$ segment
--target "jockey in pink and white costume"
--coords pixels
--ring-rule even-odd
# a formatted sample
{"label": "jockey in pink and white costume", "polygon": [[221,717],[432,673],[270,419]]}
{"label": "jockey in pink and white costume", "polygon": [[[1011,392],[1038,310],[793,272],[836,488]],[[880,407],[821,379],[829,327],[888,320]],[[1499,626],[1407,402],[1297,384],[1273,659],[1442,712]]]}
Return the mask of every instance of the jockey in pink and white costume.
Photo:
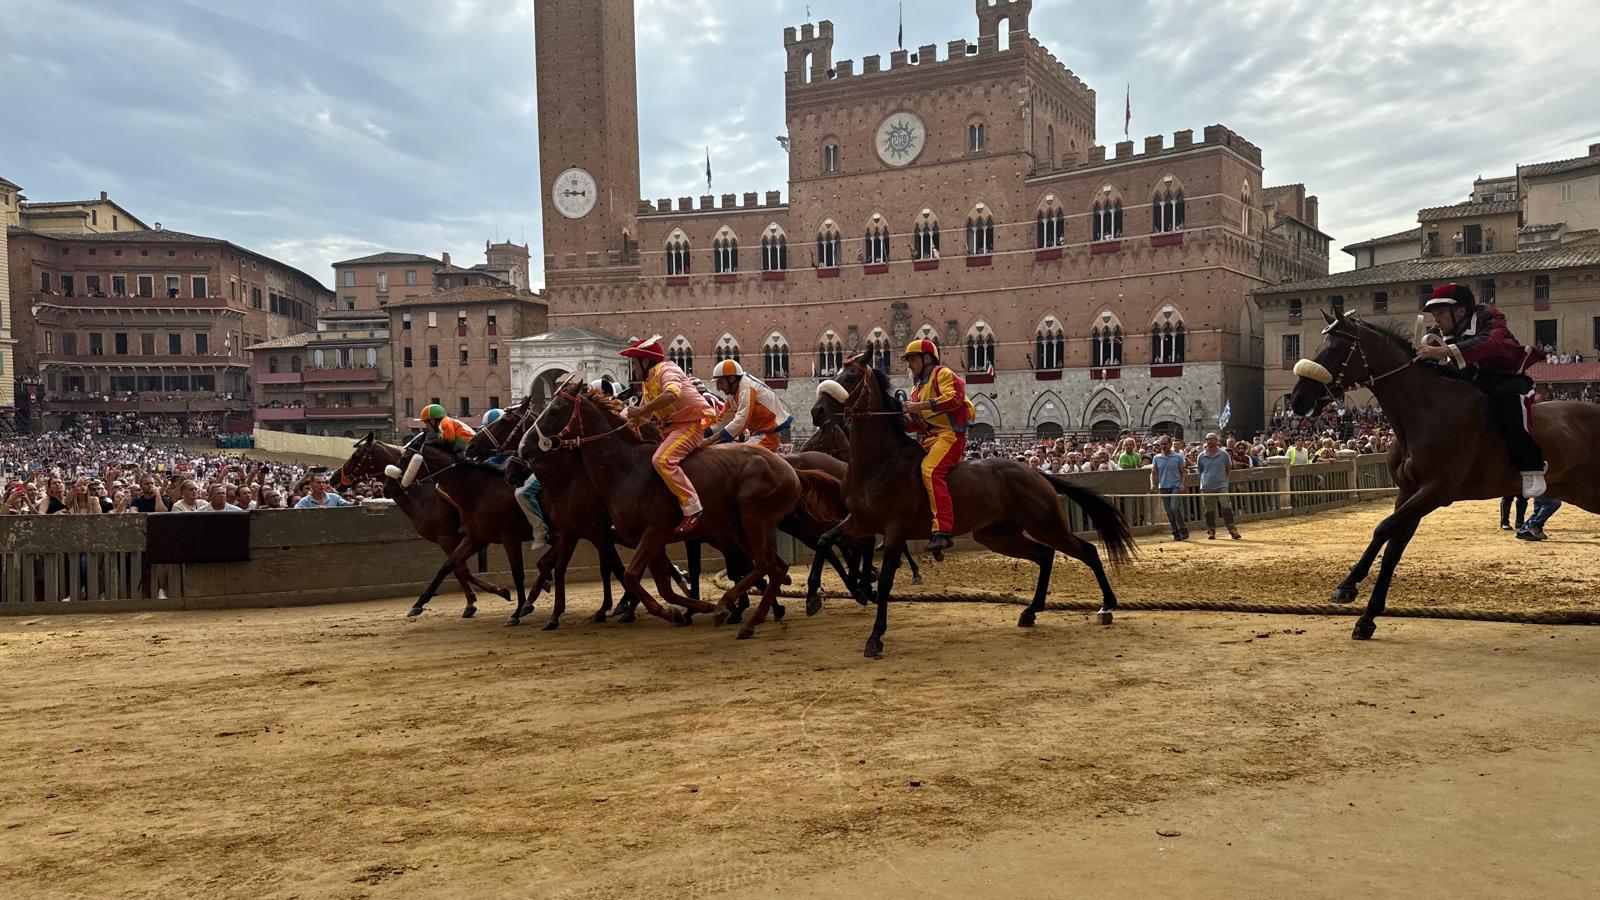
{"label": "jockey in pink and white costume", "polygon": [[694,486],[681,468],[682,460],[704,443],[703,430],[712,418],[711,408],[682,369],[666,359],[664,347],[658,336],[634,342],[620,354],[630,360],[634,381],[641,382],[641,404],[626,408],[630,419],[653,417],[663,432],[663,441],[653,455],[653,466],[680,504],[684,516],[674,533],[687,534],[696,527],[702,506]]}

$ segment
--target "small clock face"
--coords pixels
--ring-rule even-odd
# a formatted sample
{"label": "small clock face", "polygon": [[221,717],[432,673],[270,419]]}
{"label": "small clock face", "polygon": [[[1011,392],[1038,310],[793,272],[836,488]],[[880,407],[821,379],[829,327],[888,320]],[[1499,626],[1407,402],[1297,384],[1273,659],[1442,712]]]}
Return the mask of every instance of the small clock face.
{"label": "small clock face", "polygon": [[905,166],[916,159],[925,145],[926,129],[922,120],[911,112],[897,112],[887,117],[880,125],[876,134],[876,149],[881,161],[895,167]]}
{"label": "small clock face", "polygon": [[566,170],[556,177],[551,189],[553,205],[560,214],[571,219],[579,219],[587,215],[595,206],[597,197],[597,187],[593,176],[582,168],[574,167]]}

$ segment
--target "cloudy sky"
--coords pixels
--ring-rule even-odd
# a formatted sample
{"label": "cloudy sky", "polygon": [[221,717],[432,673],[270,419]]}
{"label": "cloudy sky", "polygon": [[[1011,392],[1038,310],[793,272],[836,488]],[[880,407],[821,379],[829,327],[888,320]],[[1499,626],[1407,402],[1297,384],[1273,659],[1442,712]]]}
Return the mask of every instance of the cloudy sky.
{"label": "cloudy sky", "polygon": [[[0,174],[23,185],[31,200],[80,199],[103,189],[146,221],[227,239],[287,261],[332,284],[331,261],[382,249],[437,253],[477,262],[486,238],[528,240],[540,259],[532,0],[206,0],[0,0],[0,83],[7,85],[7,126],[0,130]],[[1339,245],[1413,226],[1417,208],[1464,200],[1474,175],[1510,173],[1516,163],[1579,156],[1600,134],[1594,91],[1600,80],[1600,8],[1591,0],[1551,0],[1537,6],[1475,0],[1250,0],[1034,0],[1032,31],[1099,94],[1098,134],[1107,146],[1121,139],[1123,92],[1131,84],[1134,138],[1223,122],[1263,148],[1269,184],[1301,181],[1322,198],[1322,226]],[[898,3],[885,0],[637,0],[643,194],[650,198],[702,194],[705,147],[710,146],[718,193],[785,188],[786,156],[773,138],[783,132],[781,28],[826,17],[835,21],[837,59],[894,50]],[[904,4],[906,47],[976,36],[972,0],[915,0]]]}

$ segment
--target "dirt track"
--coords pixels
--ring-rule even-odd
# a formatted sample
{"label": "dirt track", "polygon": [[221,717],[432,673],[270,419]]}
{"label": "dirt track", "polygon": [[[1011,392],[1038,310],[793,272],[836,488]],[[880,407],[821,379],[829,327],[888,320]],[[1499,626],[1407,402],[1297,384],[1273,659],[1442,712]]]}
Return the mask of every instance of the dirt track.
{"label": "dirt track", "polygon": [[[1349,620],[1210,614],[1124,614],[1107,630],[1073,614],[1047,613],[1033,631],[1015,629],[1016,609],[996,606],[895,606],[884,662],[860,659],[869,614],[837,600],[819,618],[764,626],[755,641],[735,642],[731,629],[588,623],[594,597],[581,595],[560,632],[501,628],[498,607],[466,623],[453,596],[417,622],[404,621],[405,601],[295,610],[0,619],[0,882],[11,896],[539,896],[738,895],[1029,896],[1161,894],[1252,896],[1372,894],[1593,895],[1600,800],[1600,632],[1589,629],[1389,620],[1370,644],[1348,641]],[[1492,529],[1493,510],[1479,503],[1446,511],[1425,525],[1397,586],[1398,599],[1593,606],[1600,528],[1578,512],[1557,514],[1545,545],[1523,545]],[[1246,543],[1148,544],[1143,562],[1113,578],[1126,598],[1178,591],[1321,600],[1382,510],[1368,509],[1248,527]],[[958,557],[929,580],[1023,591],[1032,576],[980,557]],[[1063,562],[1064,589],[1087,597],[1088,579]],[[1490,576],[1485,563],[1508,555],[1519,572]],[[1463,575],[1443,578],[1443,561],[1456,559]]]}

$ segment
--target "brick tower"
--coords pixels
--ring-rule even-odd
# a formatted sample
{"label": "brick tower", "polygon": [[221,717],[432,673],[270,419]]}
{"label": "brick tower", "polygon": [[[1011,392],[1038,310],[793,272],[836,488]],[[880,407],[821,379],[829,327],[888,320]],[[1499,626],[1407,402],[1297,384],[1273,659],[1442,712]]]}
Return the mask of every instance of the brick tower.
{"label": "brick tower", "polygon": [[617,269],[637,268],[637,205],[640,194],[634,7],[633,0],[535,0],[537,90],[539,107],[540,185],[547,285],[617,280],[624,275]]}

